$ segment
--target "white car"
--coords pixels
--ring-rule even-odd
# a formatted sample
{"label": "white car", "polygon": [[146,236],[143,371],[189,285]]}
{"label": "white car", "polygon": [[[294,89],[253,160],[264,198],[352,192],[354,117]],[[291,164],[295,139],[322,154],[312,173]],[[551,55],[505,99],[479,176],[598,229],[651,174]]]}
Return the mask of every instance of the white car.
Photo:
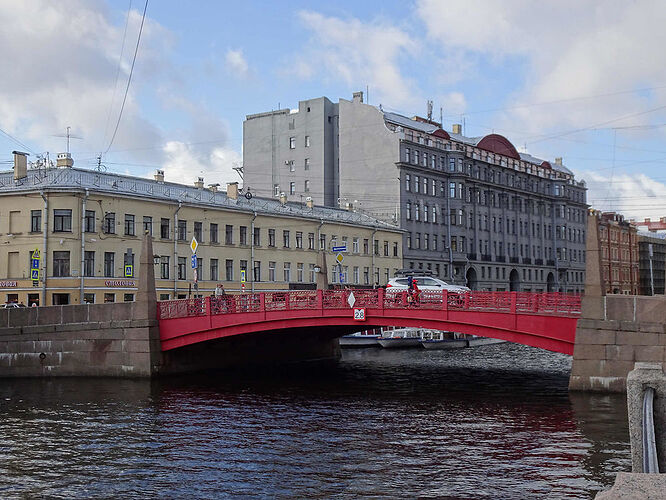
{"label": "white car", "polygon": [[[467,286],[453,285],[449,284],[439,279],[425,276],[414,276],[413,279],[421,291],[439,291],[446,290],[450,292],[460,293],[469,292],[470,290]],[[386,286],[386,292],[396,292],[408,290],[408,277],[400,277],[391,279]]]}

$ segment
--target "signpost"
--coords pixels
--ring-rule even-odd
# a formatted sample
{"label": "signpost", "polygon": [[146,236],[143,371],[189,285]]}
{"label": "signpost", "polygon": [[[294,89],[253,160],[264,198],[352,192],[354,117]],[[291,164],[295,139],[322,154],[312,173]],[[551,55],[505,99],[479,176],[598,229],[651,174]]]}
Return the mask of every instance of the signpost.
{"label": "signpost", "polygon": [[242,290],[243,294],[245,291],[246,275],[246,271],[245,269],[241,269],[240,274],[240,278]]}
{"label": "signpost", "polygon": [[31,258],[31,278],[33,286],[37,288],[39,280],[39,276],[40,260],[41,260],[40,255],[39,249],[35,249],[32,253]]}
{"label": "signpost", "polygon": [[124,276],[127,277],[133,277],[133,265],[125,265],[124,268]]}
{"label": "signpost", "polygon": [[347,252],[347,249],[346,245],[341,245],[343,246],[336,246],[332,247],[332,251],[335,252]]}
{"label": "signpost", "polygon": [[196,251],[198,247],[198,242],[194,236],[190,242],[190,246],[192,253],[191,260],[191,264],[193,271],[193,277],[194,287],[195,291],[198,291],[198,263],[197,258]]}

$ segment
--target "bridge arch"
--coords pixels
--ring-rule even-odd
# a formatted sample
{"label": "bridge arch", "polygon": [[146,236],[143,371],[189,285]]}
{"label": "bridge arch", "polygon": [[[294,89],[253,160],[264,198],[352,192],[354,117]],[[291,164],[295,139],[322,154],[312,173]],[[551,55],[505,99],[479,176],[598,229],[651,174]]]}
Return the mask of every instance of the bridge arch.
{"label": "bridge arch", "polygon": [[549,271],[547,278],[547,292],[551,293],[555,291],[555,278],[553,273]]}
{"label": "bridge arch", "polygon": [[474,267],[469,267],[466,273],[466,277],[467,287],[471,289],[472,290],[477,290],[478,288],[478,280],[477,273]]}

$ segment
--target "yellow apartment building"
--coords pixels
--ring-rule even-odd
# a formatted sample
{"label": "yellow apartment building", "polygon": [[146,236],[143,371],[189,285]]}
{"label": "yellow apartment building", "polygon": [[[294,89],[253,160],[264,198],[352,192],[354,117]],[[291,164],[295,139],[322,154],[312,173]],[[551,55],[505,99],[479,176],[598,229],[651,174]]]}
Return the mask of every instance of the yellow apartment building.
{"label": "yellow apartment building", "polygon": [[153,236],[154,267],[158,300],[213,294],[219,283],[229,292],[303,289],[314,288],[320,250],[325,252],[329,283],[363,286],[384,285],[402,265],[402,232],[396,227],[357,212],[316,206],[308,198],[304,203],[287,202],[284,196],[278,199],[256,198],[244,193],[232,182],[224,193],[214,184],[205,187],[201,178],[191,186],[164,181],[164,171],[157,171],[153,179],[75,168],[68,153],[58,154],[58,166],[46,168],[29,168],[24,156],[16,153],[14,171],[0,172],[0,301],[44,305],[132,301],[137,291],[141,242],[145,231]]}

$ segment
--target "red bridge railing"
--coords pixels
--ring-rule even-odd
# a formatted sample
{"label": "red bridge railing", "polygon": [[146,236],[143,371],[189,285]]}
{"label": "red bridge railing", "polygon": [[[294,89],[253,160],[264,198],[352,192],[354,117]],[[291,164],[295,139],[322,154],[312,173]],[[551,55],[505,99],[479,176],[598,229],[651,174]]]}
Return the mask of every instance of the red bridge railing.
{"label": "red bridge railing", "polygon": [[577,317],[580,313],[580,295],[558,293],[496,292],[474,291],[463,293],[457,293],[442,291],[422,291],[416,301],[409,301],[407,291],[390,292],[383,289],[346,289],[344,290],[322,290],[254,293],[227,295],[213,297],[164,301],[158,302],[158,315],[161,320],[209,315],[232,314],[245,314],[251,312],[285,311],[331,309],[351,309],[348,300],[352,292],[354,297],[353,307],[377,310],[390,309],[402,309],[478,311],[549,315],[564,317]]}

